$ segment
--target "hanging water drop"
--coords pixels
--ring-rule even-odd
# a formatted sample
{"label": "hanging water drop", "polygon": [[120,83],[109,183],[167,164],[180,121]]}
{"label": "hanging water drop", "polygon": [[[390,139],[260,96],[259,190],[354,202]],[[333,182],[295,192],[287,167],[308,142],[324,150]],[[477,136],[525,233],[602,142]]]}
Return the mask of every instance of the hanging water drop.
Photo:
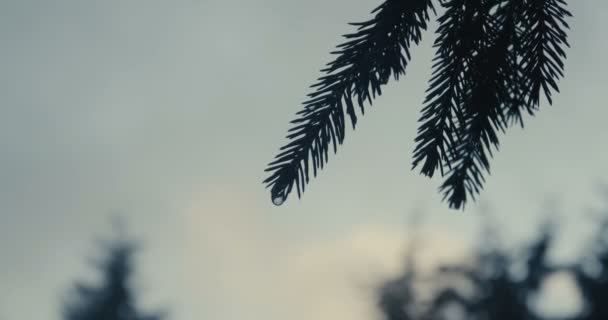
{"label": "hanging water drop", "polygon": [[285,201],[285,197],[284,196],[279,194],[280,195],[273,195],[272,198],[272,203],[277,206],[278,206],[282,205]]}

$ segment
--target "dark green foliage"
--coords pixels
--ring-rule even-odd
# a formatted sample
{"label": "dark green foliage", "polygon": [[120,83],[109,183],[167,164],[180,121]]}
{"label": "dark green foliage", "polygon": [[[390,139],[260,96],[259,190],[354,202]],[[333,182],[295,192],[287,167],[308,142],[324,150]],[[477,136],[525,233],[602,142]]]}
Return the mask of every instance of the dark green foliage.
{"label": "dark green foliage", "polygon": [[471,266],[458,265],[442,267],[440,273],[440,277],[459,278],[472,287],[472,294],[466,294],[456,287],[445,287],[434,297],[429,309],[427,319],[443,319],[443,309],[450,305],[459,307],[467,319],[509,320],[513,319],[524,320],[540,319],[529,306],[530,297],[538,291],[542,281],[552,270],[546,259],[548,249],[551,243],[551,232],[546,232],[526,251],[525,276],[517,277],[512,271],[514,264],[523,259],[510,253],[506,249],[496,248],[483,248]]}
{"label": "dark green foliage", "polygon": [[[459,263],[440,266],[431,278],[425,280],[425,284],[435,288],[433,294],[422,300],[416,284],[421,281],[414,271],[412,260],[408,261],[405,271],[394,280],[386,281],[377,292],[379,307],[386,320],[550,320],[604,320],[608,318],[608,218],[603,218],[603,222],[589,247],[574,261],[564,264],[556,264],[549,261],[548,256],[556,238],[552,221],[544,225],[538,238],[520,251],[511,251],[493,242],[496,236],[496,231],[488,232],[482,240],[476,256],[471,262]],[[550,319],[538,313],[533,306],[533,300],[543,293],[543,282],[549,277],[557,273],[571,276],[576,282],[583,304],[582,309],[574,315],[554,316]]]}
{"label": "dark green foliage", "polygon": [[345,136],[345,113],[349,116],[353,129],[357,123],[356,104],[363,115],[365,100],[371,104],[373,98],[381,93],[381,86],[387,83],[391,76],[396,79],[405,73],[405,69],[410,59],[409,49],[411,42],[418,44],[421,39],[421,32],[427,28],[428,11],[433,9],[430,0],[414,0],[408,1],[388,0],[373,11],[375,17],[369,21],[352,24],[358,27],[356,33],[345,35],[347,41],[338,46],[338,50],[331,53],[339,56],[322,70],[326,75],[318,79],[317,83],[312,86],[315,90],[304,103],[304,109],[299,112],[287,137],[291,142],[281,148],[280,152],[265,170],[273,173],[263,182],[271,187],[273,202],[280,204],[285,200],[295,184],[300,196],[309,180],[311,166],[313,176],[317,175],[317,170],[323,167],[328,158],[328,153],[331,143],[335,153]]}
{"label": "dark green foliage", "polygon": [[413,320],[418,319],[417,314],[417,301],[415,292],[413,287],[414,273],[409,268],[408,272],[402,276],[386,283],[382,287],[379,293],[379,298],[378,305],[384,314],[387,320]]}
{"label": "dark green foliage", "polygon": [[[414,153],[413,168],[421,166],[421,173],[431,178],[438,169],[445,179],[440,188],[451,208],[463,208],[468,197],[475,197],[484,185],[484,172],[489,172],[492,149],[499,148],[498,132],[503,132],[513,123],[523,124],[523,112],[533,114],[540,104],[541,88],[549,103],[552,103],[552,91],[558,91],[557,82],[563,75],[567,25],[564,19],[570,15],[563,0],[450,0],[440,2],[445,11],[439,16],[433,72],[422,111]],[[323,70],[326,74],[313,86],[316,90],[305,103],[287,137],[290,141],[267,167],[271,174],[264,182],[271,188],[273,202],[281,205],[296,184],[299,197],[309,180],[309,166],[315,176],[328,159],[330,144],[335,152],[344,139],[345,133],[344,113],[348,114],[354,129],[357,119],[355,104],[363,111],[365,99],[370,104],[392,75],[396,78],[404,73],[410,59],[409,50],[411,42],[418,43],[429,19],[428,12],[434,10],[430,0],[386,0],[375,12],[375,18],[360,24],[357,32],[344,36],[350,40],[339,46],[338,57]]]}
{"label": "dark green foliage", "polygon": [[418,134],[413,166],[424,160],[422,173],[431,177],[439,166],[443,175],[444,167],[448,167],[448,176],[441,188],[452,207],[460,208],[466,200],[467,194],[473,195],[478,193],[483,181],[483,170],[489,170],[489,162],[486,150],[498,145],[497,129],[504,130],[505,117],[500,106],[506,95],[504,76],[510,72],[506,66],[510,32],[507,27],[505,9],[498,10],[496,14],[491,14],[491,7],[483,1],[458,0],[446,3],[446,13],[440,18],[439,37],[436,42],[437,52],[434,67],[435,71],[429,88]]}
{"label": "dark green foliage", "polygon": [[[496,241],[497,232],[488,228],[480,244],[476,256],[469,262],[452,264],[440,266],[430,278],[415,277],[414,264],[410,259],[404,272],[394,280],[386,281],[376,293],[380,302],[379,306],[386,320],[536,320],[547,319],[535,311],[531,303],[541,290],[543,281],[556,272],[578,270],[578,267],[559,266],[549,262],[548,255],[554,243],[554,227],[549,223],[544,226],[539,237],[521,250],[516,251],[508,250]],[[427,298],[422,298],[417,285],[422,283],[428,288],[435,288]],[[597,290],[592,294],[596,299],[594,303],[599,303],[606,294],[608,286]],[[579,318],[587,320],[606,319],[605,318]],[[595,278],[589,282],[599,286]],[[606,250],[607,242],[599,245]]]}
{"label": "dark green foliage", "polygon": [[582,320],[593,320],[608,319],[608,246],[608,220],[606,220],[594,242],[587,260],[582,264],[578,265],[573,268],[575,277],[586,305],[582,315],[577,319]]}
{"label": "dark green foliage", "polygon": [[387,320],[412,320],[419,319],[420,315],[419,300],[415,290],[414,285],[416,278],[416,274],[414,268],[413,251],[410,251],[405,272],[397,278],[382,284],[378,291],[378,306]]}
{"label": "dark green foliage", "polygon": [[480,192],[484,181],[484,171],[490,171],[489,159],[492,148],[498,148],[499,142],[497,132],[504,131],[514,121],[523,125],[522,109],[531,114],[538,108],[541,87],[551,104],[551,89],[558,91],[556,81],[563,73],[564,46],[568,46],[564,29],[568,27],[563,18],[570,15],[563,1],[537,0],[454,0],[445,2],[446,11],[440,19],[433,76],[430,83],[418,133],[413,165],[415,167],[422,163],[421,173],[431,177],[439,167],[442,174],[447,170],[447,177],[441,188],[451,208],[463,207],[468,195],[473,197]]}
{"label": "dark green foliage", "polygon": [[123,239],[119,239],[112,242],[107,249],[107,257],[97,265],[102,275],[102,283],[98,286],[81,283],[76,283],[73,293],[64,309],[64,320],[161,320],[166,318],[159,313],[143,314],[136,307],[136,300],[131,288],[131,278],[133,271],[133,257],[136,247],[134,242]]}

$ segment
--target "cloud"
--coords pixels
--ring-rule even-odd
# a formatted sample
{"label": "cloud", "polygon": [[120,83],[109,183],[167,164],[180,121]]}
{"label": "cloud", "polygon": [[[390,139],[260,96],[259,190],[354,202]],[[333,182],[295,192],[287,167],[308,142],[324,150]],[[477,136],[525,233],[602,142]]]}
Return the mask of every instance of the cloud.
{"label": "cloud", "polygon": [[[362,224],[350,226],[330,236],[311,235],[306,240],[293,240],[264,216],[264,209],[253,206],[250,197],[240,194],[236,197],[233,190],[202,193],[187,211],[185,216],[188,228],[185,234],[185,262],[182,276],[190,296],[200,301],[199,317],[203,314],[229,319],[246,317],[251,318],[270,319],[289,318],[293,320],[328,319],[370,320],[379,317],[375,305],[374,290],[381,281],[395,275],[400,271],[408,241],[406,229],[382,224]],[[424,235],[424,252],[420,252],[420,266],[428,269],[435,263],[446,258],[463,256],[465,246],[464,242],[441,231]]]}
{"label": "cloud", "polygon": [[577,288],[576,281],[573,276],[565,272],[559,272],[547,278],[544,282],[541,288],[541,293],[534,303],[534,305],[541,314],[547,317],[560,317],[573,316],[579,313],[583,307],[583,298]]}

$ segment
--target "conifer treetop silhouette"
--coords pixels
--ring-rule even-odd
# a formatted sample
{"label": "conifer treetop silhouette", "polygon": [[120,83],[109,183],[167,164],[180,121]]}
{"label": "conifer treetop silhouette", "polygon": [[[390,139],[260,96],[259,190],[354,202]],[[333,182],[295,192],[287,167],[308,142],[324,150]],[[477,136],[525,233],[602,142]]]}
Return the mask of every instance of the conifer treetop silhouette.
{"label": "conifer treetop silhouette", "polygon": [[[438,2],[443,9],[439,17],[432,74],[423,104],[413,157],[413,169],[418,167],[423,175],[431,177],[438,171],[445,178],[439,189],[451,208],[463,208],[468,198],[474,199],[481,190],[485,181],[484,174],[490,172],[489,158],[499,145],[498,134],[514,124],[523,125],[523,114],[533,115],[539,106],[542,93],[552,103],[552,93],[559,91],[557,83],[563,75],[568,24],[565,19],[571,16],[564,0],[447,0]],[[314,90],[303,104],[303,109],[297,113],[287,136],[288,141],[265,170],[270,173],[264,182],[270,188],[273,203],[280,206],[295,188],[300,198],[309,180],[327,163],[330,147],[335,154],[338,145],[343,143],[346,132],[346,113],[354,130],[359,114],[364,114],[366,104],[371,105],[373,99],[381,94],[381,88],[392,77],[396,80],[404,74],[410,61],[410,46],[420,42],[422,34],[427,28],[431,12],[436,13],[432,0],[386,0],[372,12],[374,18],[361,23],[351,23],[358,28],[355,32],[344,36],[347,40],[331,53],[337,57],[322,70],[324,74],[311,86]]]}
{"label": "conifer treetop silhouette", "polygon": [[[488,236],[492,237],[496,235],[487,233],[481,241],[482,246],[478,251],[472,265],[461,264],[441,266],[439,270],[439,279],[448,280],[461,279],[470,286],[455,286],[453,281],[446,281],[447,286],[441,286],[431,301],[424,319],[432,320],[455,319],[444,315],[448,306],[457,306],[464,314],[463,319],[475,320],[479,319],[506,320],[543,320],[530,305],[531,298],[540,293],[542,281],[557,270],[548,262],[548,253],[553,244],[553,227],[546,224],[540,236],[528,245],[522,255],[511,253],[501,245],[493,244],[489,246]],[[512,271],[513,266],[522,261],[524,265],[524,276],[515,276]]]}
{"label": "conifer treetop silhouette", "polygon": [[590,247],[591,250],[586,250],[588,257],[581,263],[575,266],[572,270],[577,282],[581,294],[585,301],[585,305],[582,314],[575,320],[599,320],[608,318],[608,304],[606,304],[606,298],[608,295],[608,218],[603,218],[601,225]]}
{"label": "conifer treetop silhouette", "polygon": [[131,279],[133,271],[133,255],[137,247],[136,242],[121,235],[107,244],[107,255],[97,265],[102,275],[101,284],[97,286],[80,282],[76,283],[73,293],[64,308],[64,320],[162,320],[166,317],[161,313],[143,313],[137,309],[135,296],[131,287]]}

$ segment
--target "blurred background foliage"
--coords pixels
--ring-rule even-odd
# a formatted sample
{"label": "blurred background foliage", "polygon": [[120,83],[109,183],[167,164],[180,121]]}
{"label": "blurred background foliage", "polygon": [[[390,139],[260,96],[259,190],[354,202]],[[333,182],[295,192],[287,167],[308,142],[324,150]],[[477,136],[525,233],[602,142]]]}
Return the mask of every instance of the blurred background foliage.
{"label": "blurred background foliage", "polygon": [[[395,279],[387,280],[378,290],[378,305],[386,320],[514,320],[593,320],[608,319],[608,223],[608,215],[598,216],[598,229],[587,245],[579,251],[579,255],[575,261],[563,263],[555,263],[549,256],[559,236],[557,219],[548,219],[540,226],[537,237],[525,242],[515,249],[510,249],[500,243],[500,234],[495,224],[488,223],[483,231],[472,259],[464,262],[439,265],[430,277],[418,276],[414,262],[417,248],[410,252],[402,274]],[[547,283],[556,278],[573,282],[574,292],[570,292],[571,297],[578,297],[580,306],[577,311],[571,314],[548,314],[539,310],[538,303],[542,296],[553,293]]]}
{"label": "blurred background foliage", "polygon": [[[597,230],[588,243],[581,249],[575,261],[556,263],[549,257],[560,235],[558,221],[554,218],[547,219],[539,226],[537,235],[513,248],[503,245],[497,224],[487,219],[471,257],[455,262],[439,264],[433,271],[422,274],[416,267],[416,257],[424,245],[424,236],[418,237],[416,220],[412,223],[409,232],[412,237],[402,271],[398,275],[379,284],[376,292],[377,306],[386,320],[593,320],[608,320],[608,231],[608,214],[597,215]],[[144,312],[138,306],[138,295],[142,292],[133,286],[133,279],[136,274],[133,257],[140,247],[139,242],[129,237],[123,227],[117,227],[114,236],[101,242],[94,266],[98,274],[98,283],[76,281],[63,304],[63,320],[165,320],[169,318],[166,311]],[[539,310],[538,301],[552,289],[546,284],[557,276],[573,283],[576,292],[569,292],[570,296],[577,297],[580,302],[576,312],[562,315],[548,314]]]}

